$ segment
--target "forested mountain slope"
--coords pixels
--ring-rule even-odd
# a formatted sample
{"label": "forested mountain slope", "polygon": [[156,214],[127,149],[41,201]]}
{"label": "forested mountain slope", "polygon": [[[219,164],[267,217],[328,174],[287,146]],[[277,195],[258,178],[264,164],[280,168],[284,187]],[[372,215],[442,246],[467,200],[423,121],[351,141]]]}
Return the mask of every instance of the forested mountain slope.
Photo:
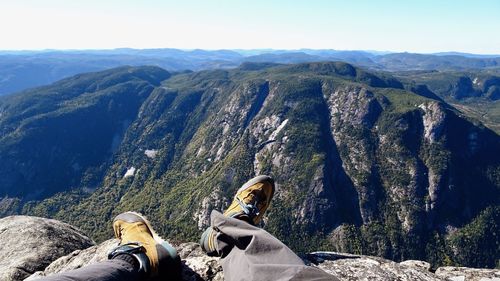
{"label": "forested mountain slope", "polygon": [[50,85],[0,99],[0,188],[5,197],[0,203],[2,214],[20,213],[58,218],[76,225],[100,240],[110,236],[110,218],[125,210],[135,210],[147,214],[163,235],[180,240],[195,240],[208,223],[210,210],[227,207],[238,187],[255,174],[269,174],[277,180],[277,192],[265,221],[265,228],[297,250],[324,249],[378,255],[395,259],[426,259],[437,265],[451,263],[472,266],[495,266],[499,254],[498,239],[500,168],[500,137],[492,131],[465,118],[447,104],[432,97],[405,90],[403,84],[390,76],[373,74],[345,63],[329,62],[282,65],[247,63],[233,70],[213,70],[173,75],[157,67],[124,67],[97,73],[79,75]]}

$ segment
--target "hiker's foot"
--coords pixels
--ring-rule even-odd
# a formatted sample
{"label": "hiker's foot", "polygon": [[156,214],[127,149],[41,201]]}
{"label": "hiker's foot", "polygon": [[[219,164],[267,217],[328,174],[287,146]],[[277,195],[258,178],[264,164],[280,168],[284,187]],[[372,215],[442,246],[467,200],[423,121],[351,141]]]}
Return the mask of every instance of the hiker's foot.
{"label": "hiker's foot", "polygon": [[237,192],[231,204],[224,213],[225,216],[232,217],[244,220],[256,226],[261,221],[262,217],[269,206],[275,190],[274,181],[270,176],[262,175],[253,178],[246,182]]}
{"label": "hiker's foot", "polygon": [[139,213],[131,212],[125,212],[114,218],[113,225],[114,232],[116,238],[120,240],[119,246],[112,251],[108,257],[112,259],[122,254],[132,255],[138,261],[139,267],[139,272],[144,274],[149,277],[165,276],[166,273],[171,276],[178,273],[180,269],[180,260],[174,248],[155,233],[148,220]]}
{"label": "hiker's foot", "polygon": [[[237,191],[231,204],[224,213],[225,216],[231,217],[243,220],[253,225],[257,225],[261,221],[262,217],[269,206],[275,190],[274,180],[268,176],[263,175],[255,177],[248,181]],[[202,249],[209,255],[214,256],[218,256],[216,244],[217,235],[221,234],[217,230],[210,226],[205,231],[202,235],[200,242]]]}
{"label": "hiker's foot", "polygon": [[221,256],[221,253],[218,252],[216,241],[217,237],[220,233],[217,231],[211,226],[209,226],[203,233],[200,240],[200,245],[204,252],[209,256]]}

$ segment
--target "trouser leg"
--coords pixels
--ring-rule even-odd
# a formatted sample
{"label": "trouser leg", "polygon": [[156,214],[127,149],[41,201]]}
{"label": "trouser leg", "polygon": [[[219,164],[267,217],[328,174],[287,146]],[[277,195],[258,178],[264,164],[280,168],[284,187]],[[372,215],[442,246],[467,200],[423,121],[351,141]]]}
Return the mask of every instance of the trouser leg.
{"label": "trouser leg", "polygon": [[50,281],[109,281],[128,280],[132,281],[135,280],[141,280],[138,271],[138,264],[132,256],[125,255],[121,255],[113,259],[93,264],[77,269],[39,279],[37,280]]}
{"label": "trouser leg", "polygon": [[216,240],[218,250],[224,257],[221,261],[226,281],[241,280],[257,281],[266,280],[277,280],[281,281],[290,280],[300,281],[298,280],[337,280],[335,277],[315,267],[306,266],[302,260],[291,250],[279,240],[264,230],[249,224],[241,220],[226,217],[214,210],[211,215],[211,222],[213,227],[220,232]]}

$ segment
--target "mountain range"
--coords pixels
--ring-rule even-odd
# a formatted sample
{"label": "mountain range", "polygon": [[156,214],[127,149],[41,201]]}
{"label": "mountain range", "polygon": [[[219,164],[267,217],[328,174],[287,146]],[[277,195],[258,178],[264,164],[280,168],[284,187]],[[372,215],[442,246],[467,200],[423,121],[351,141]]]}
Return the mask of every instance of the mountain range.
{"label": "mountain range", "polygon": [[404,53],[394,53],[370,51],[348,51],[303,49],[299,50],[217,50],[213,51],[201,50],[155,49],[129,49],[124,48],[109,50],[69,50],[65,51],[57,50],[33,51],[0,51],[0,95],[12,93],[29,88],[48,84],[79,73],[102,70],[113,67],[128,65],[136,66],[147,65],[155,65],[170,71],[200,70],[238,67],[243,62],[299,63],[329,61],[342,61],[373,70],[392,71],[423,70],[445,70],[496,69],[500,69],[500,55],[494,56],[459,53],[418,54]]}
{"label": "mountain range", "polygon": [[[115,215],[126,210],[140,211],[149,217],[163,235],[179,241],[195,240],[208,224],[210,211],[226,207],[241,184],[256,174],[268,174],[276,178],[277,192],[262,226],[299,252],[321,249],[382,256],[396,260],[426,259],[436,266],[450,264],[483,267],[496,267],[499,255],[500,136],[487,126],[483,126],[481,115],[456,107],[472,99],[497,104],[496,58],[465,58],[454,64],[442,79],[425,69],[426,63],[449,62],[449,56],[435,56],[428,62],[419,55],[420,64],[410,71],[392,73],[354,66],[344,62],[309,62],[297,64],[277,64],[284,58],[300,59],[304,54],[277,54],[246,57],[250,61],[230,68],[192,71],[174,71],[154,66],[127,66],[73,76],[48,85],[0,97],[0,215],[24,214],[55,218],[74,224],[100,241],[110,238],[109,221]],[[367,54],[366,59],[387,63],[396,56]],[[397,59],[412,64],[413,55],[401,54]],[[475,70],[460,70],[464,64],[482,67]],[[222,51],[219,55],[239,57],[238,53]],[[193,55],[204,57],[205,51],[193,51]],[[192,59],[202,70],[201,59]],[[216,64],[226,65],[227,60],[221,59]],[[281,59],[258,58],[275,56]]]}

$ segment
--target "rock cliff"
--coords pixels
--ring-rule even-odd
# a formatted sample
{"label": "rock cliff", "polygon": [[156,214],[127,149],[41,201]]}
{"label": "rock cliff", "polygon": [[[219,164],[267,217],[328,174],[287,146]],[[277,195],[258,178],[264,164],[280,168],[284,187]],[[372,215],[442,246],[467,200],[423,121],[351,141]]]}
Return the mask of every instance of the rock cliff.
{"label": "rock cliff", "polygon": [[[10,216],[0,220],[0,242],[3,246],[0,250],[0,280],[4,281],[25,280],[35,280],[42,277],[82,267],[89,264],[105,260],[109,251],[117,245],[117,240],[111,239],[96,245],[88,238],[75,228],[59,221],[34,217],[18,216]],[[431,272],[429,263],[421,261],[410,260],[398,263],[386,259],[369,256],[362,256],[331,252],[313,252],[302,257],[306,264],[320,268],[342,280],[387,280],[391,281],[412,280],[430,281],[445,280],[483,281],[500,279],[500,270],[477,269],[450,267],[439,268],[435,273]],[[183,280],[197,281],[201,280],[222,281],[224,277],[218,258],[209,257],[204,254],[198,244],[190,242],[175,245],[183,261]]]}
{"label": "rock cliff", "polygon": [[51,85],[0,99],[0,209],[0,216],[23,214],[54,218],[76,225],[100,243],[110,237],[108,222],[115,215],[131,208],[150,216],[162,235],[181,241],[194,241],[207,224],[210,210],[226,208],[238,187],[256,174],[268,174],[275,178],[277,185],[276,195],[264,220],[265,228],[300,253],[312,252],[322,246],[326,250],[380,256],[393,260],[425,259],[434,265],[458,265],[476,267],[494,267],[498,262],[500,199],[500,137],[490,130],[466,118],[449,105],[426,94],[404,90],[400,82],[382,73],[372,73],[345,63],[326,62],[291,65],[264,65],[260,67],[180,73],[171,73],[156,67],[125,67],[72,77]]}

